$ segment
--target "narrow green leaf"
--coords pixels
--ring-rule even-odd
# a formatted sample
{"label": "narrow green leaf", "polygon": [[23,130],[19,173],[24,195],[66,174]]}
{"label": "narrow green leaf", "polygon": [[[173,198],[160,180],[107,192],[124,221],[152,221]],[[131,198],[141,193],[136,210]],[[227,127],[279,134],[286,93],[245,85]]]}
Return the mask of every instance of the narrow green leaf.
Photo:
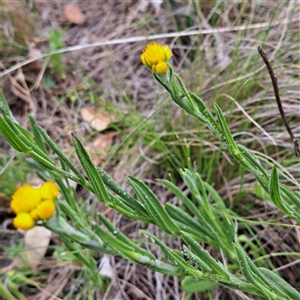
{"label": "narrow green leaf", "polygon": [[271,281],[266,277],[264,275],[255,265],[249,257],[247,254],[246,257],[248,265],[253,273],[254,274],[264,282],[265,286],[269,288],[269,289],[272,293],[276,293],[276,295],[280,295],[281,297],[285,297],[282,299],[286,299],[287,295],[278,285]]}
{"label": "narrow green leaf", "polygon": [[299,222],[300,222],[300,214],[297,212],[291,207],[286,203],[283,200],[280,193],[280,185],[278,177],[277,168],[274,166],[272,170],[270,181],[269,190],[269,192],[272,202],[279,208],[287,215],[293,218]]}
{"label": "narrow green leaf", "polygon": [[212,269],[197,256],[189,250],[189,248],[184,245],[183,246],[183,252],[185,256],[199,267],[201,271],[205,272],[206,273],[212,273]]}
{"label": "narrow green leaf", "polygon": [[179,228],[176,226],[160,203],[158,199],[155,195],[144,183],[137,179],[133,177],[129,176],[128,179],[130,183],[137,195],[144,205],[147,211],[156,225],[160,227],[164,232],[171,234],[179,235]]}
{"label": "narrow green leaf", "polygon": [[0,116],[0,128],[1,134],[13,148],[20,152],[24,152],[28,150],[28,147],[18,138],[2,116]]}
{"label": "narrow green leaf", "polygon": [[286,195],[287,199],[288,198],[296,205],[299,210],[300,208],[300,194],[291,190],[286,186],[282,184],[280,186],[281,191]]}
{"label": "narrow green leaf", "polygon": [[252,170],[254,170],[254,174],[256,173],[264,179],[264,180],[268,181],[269,177],[268,173],[266,171],[257,159],[250,153],[248,149],[241,145],[238,145],[238,148],[243,155],[251,165],[252,166]]}
{"label": "narrow green leaf", "polygon": [[79,159],[94,189],[94,191],[100,202],[103,202],[107,204],[109,203],[109,197],[101,177],[98,172],[96,168],[91,161],[89,156],[88,154],[81,143],[73,133],[72,135],[73,141],[76,152]]}
{"label": "narrow green leaf", "polygon": [[274,283],[280,286],[290,297],[290,299],[296,300],[300,300],[300,293],[279,276],[270,270],[262,267],[258,269]]}
{"label": "narrow green leaf", "polygon": [[267,282],[262,278],[263,276],[252,262],[250,267],[249,263],[251,262],[251,261],[243,249],[238,243],[234,243],[234,248],[238,257],[240,267],[242,272],[246,279],[260,290],[263,294],[272,299],[276,299],[277,294],[276,296],[273,291],[273,287],[271,287],[271,282],[267,281]]}
{"label": "narrow green leaf", "polygon": [[[59,204],[59,206],[61,209],[67,216],[69,218],[72,220],[75,226],[75,228],[78,228],[83,229],[88,226],[88,225],[85,219],[81,218],[81,215],[71,207],[68,203],[64,201],[60,201]],[[83,214],[82,212],[81,214]]]}
{"label": "narrow green leaf", "polygon": [[205,219],[203,224],[199,223],[195,220],[188,214],[181,209],[169,203],[167,203],[165,207],[169,215],[175,220],[176,220],[198,232],[213,239],[214,237],[214,233],[213,231],[205,221]]}
{"label": "narrow green leaf", "polygon": [[268,200],[271,201],[271,198],[268,192],[259,184],[258,184],[253,187],[253,191],[256,196],[264,200]]}
{"label": "narrow green leaf", "polygon": [[146,256],[153,260],[157,259],[155,257],[155,256],[144,249],[138,246],[134,243],[128,238],[116,227],[106,218],[100,213],[97,213],[98,218],[113,235],[116,238],[133,248],[136,252],[142,254],[140,255]]}
{"label": "narrow green leaf", "polygon": [[55,214],[52,218],[48,220],[43,223],[44,226],[53,232],[57,233],[60,237],[64,237],[79,244],[83,245],[83,247],[94,250],[101,253],[111,254],[115,255],[117,253],[105,244],[103,242],[98,236],[94,240],[89,236],[77,230],[70,225],[66,220],[66,219]]}
{"label": "narrow green leaf", "polygon": [[43,160],[47,161],[51,164],[55,165],[55,163],[48,157],[46,153],[45,153],[37,146],[33,140],[33,139],[29,132],[28,132],[17,124],[12,121],[8,116],[4,116],[4,118],[7,123],[10,127],[14,133],[25,146],[26,147],[27,147],[26,151],[23,151],[28,154],[29,154],[33,152],[35,153],[37,157],[41,157],[44,159]]}
{"label": "narrow green leaf", "polygon": [[78,244],[73,242],[62,236],[61,237],[61,238],[63,242],[70,251],[72,251],[72,254],[77,258],[79,262],[88,267],[91,267],[90,264],[89,260],[82,254],[83,249],[78,246]]}
{"label": "narrow green leaf", "polygon": [[64,154],[53,141],[49,136],[44,129],[37,125],[34,125],[35,130],[40,134],[38,135],[42,135],[45,140],[50,147],[59,157],[74,173],[78,178],[80,182],[81,182],[83,186],[85,182],[86,181],[82,174],[79,171],[75,166]]}
{"label": "narrow green leaf", "polygon": [[206,291],[211,290],[216,287],[220,286],[221,284],[209,281],[201,280],[194,280],[193,277],[189,276],[188,276],[184,278],[181,283],[182,287],[182,290],[189,293],[202,292]]}
{"label": "narrow green leaf", "polygon": [[0,294],[3,298],[5,300],[17,300],[17,298],[15,298],[2,282],[1,280],[0,283]]}
{"label": "narrow green leaf", "polygon": [[16,121],[13,115],[5,98],[3,92],[1,88],[0,91],[0,112],[2,115],[6,115],[8,116],[16,122]]}
{"label": "narrow green leaf", "polygon": [[145,217],[142,215],[137,211],[128,206],[119,196],[114,196],[116,195],[111,194],[111,192],[107,191],[109,196],[110,201],[109,202],[107,205],[112,208],[119,212],[127,218],[131,220],[138,220],[149,223],[153,223],[152,219],[149,217]]}
{"label": "narrow green leaf", "polygon": [[224,141],[229,151],[233,156],[237,156],[239,153],[240,152],[232,136],[226,121],[224,116],[220,108],[217,103],[214,103],[214,108],[216,112],[221,129],[224,137],[223,136],[223,141]]}
{"label": "narrow green leaf", "polygon": [[278,177],[277,168],[274,166],[272,170],[270,181],[269,192],[269,194],[273,203],[278,207],[283,210],[285,210],[285,205],[284,205],[280,196],[280,190]]}
{"label": "narrow green leaf", "polygon": [[218,124],[209,110],[201,98],[196,95],[196,94],[189,92],[190,97],[192,98],[198,107],[201,114],[198,118],[201,122],[202,117],[203,118],[206,120],[205,122],[213,134],[219,138],[221,138],[222,134],[219,124]]}
{"label": "narrow green leaf", "polygon": [[199,188],[196,183],[195,179],[191,171],[190,170],[185,168],[186,169],[180,169],[180,175],[187,186],[192,195],[194,196],[200,205],[203,205],[202,196],[200,195]]}
{"label": "narrow green leaf", "polygon": [[71,208],[77,212],[78,212],[79,208],[80,210],[79,206],[76,201],[76,197],[74,189],[68,184],[68,180],[66,180],[68,186],[66,186],[61,178],[60,177],[55,179],[56,183],[57,183],[64,198],[70,206]]}
{"label": "narrow green leaf", "polygon": [[194,278],[202,278],[203,276],[202,272],[199,271],[194,268],[179,255],[172,249],[171,249],[167,246],[158,238],[149,232],[145,230],[140,230],[140,232],[147,236],[148,236],[154,240],[156,244],[160,247],[168,258],[177,266],[181,269],[183,274],[188,274],[194,276]]}
{"label": "narrow green leaf", "polygon": [[222,214],[222,212],[225,212],[227,208],[226,207],[223,200],[215,189],[210,185],[206,182],[204,182],[202,181],[205,189],[210,195],[216,204],[217,209],[220,214]]}
{"label": "narrow green leaf", "polygon": [[29,115],[28,116],[30,123],[31,127],[34,137],[34,139],[36,143],[43,152],[47,154],[47,151],[45,145],[43,141],[40,133],[37,129],[36,126],[36,122],[33,116]]}
{"label": "narrow green leaf", "polygon": [[139,256],[142,254],[135,252],[136,249],[130,245],[121,240],[116,237],[111,235],[103,229],[97,224],[93,223],[95,229],[100,238],[106,243],[114,250],[120,255],[129,260],[132,260],[137,261]]}
{"label": "narrow green leaf", "polygon": [[[166,186],[170,191],[172,191],[177,198],[181,200],[192,213],[192,214],[196,216],[201,224],[206,227],[207,226],[207,222],[201,214],[199,210],[195,205],[188,197],[184,195],[182,191],[172,183],[170,181],[166,180],[159,180],[159,182],[160,182]],[[207,230],[207,234],[209,234],[210,230]]]}
{"label": "narrow green leaf", "polygon": [[190,235],[183,232],[181,232],[182,239],[184,240],[186,244],[190,246],[194,253],[208,266],[217,274],[221,275],[224,279],[229,280],[230,280],[230,276],[227,271],[222,264],[216,262],[210,255],[210,254],[205,251],[197,241],[193,239]]}
{"label": "narrow green leaf", "polygon": [[143,216],[146,218],[149,218],[149,216],[143,205],[137,201],[137,200],[132,197],[122,189],[120,187],[105,171],[99,168],[98,167],[98,171],[105,185],[108,187],[121,198],[126,205],[137,211]]}
{"label": "narrow green leaf", "polygon": [[180,230],[181,231],[188,233],[196,239],[200,241],[208,244],[217,249],[219,248],[219,243],[212,239],[206,235],[205,235],[199,231],[195,230],[194,228],[184,224],[179,221],[177,221],[173,219],[173,220]]}

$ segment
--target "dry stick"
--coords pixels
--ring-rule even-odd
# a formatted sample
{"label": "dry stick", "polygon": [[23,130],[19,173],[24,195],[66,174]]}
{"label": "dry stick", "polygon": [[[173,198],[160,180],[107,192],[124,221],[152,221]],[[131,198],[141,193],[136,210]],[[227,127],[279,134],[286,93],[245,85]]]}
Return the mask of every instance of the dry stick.
{"label": "dry stick", "polygon": [[277,78],[266,55],[261,47],[259,45],[258,50],[258,51],[264,62],[268,70],[272,83],[275,96],[277,104],[281,117],[290,136],[290,137],[294,144],[294,149],[296,157],[300,157],[300,146],[298,140],[295,138],[293,133],[291,129],[288,124],[282,105],[279,93],[279,90],[277,82]]}

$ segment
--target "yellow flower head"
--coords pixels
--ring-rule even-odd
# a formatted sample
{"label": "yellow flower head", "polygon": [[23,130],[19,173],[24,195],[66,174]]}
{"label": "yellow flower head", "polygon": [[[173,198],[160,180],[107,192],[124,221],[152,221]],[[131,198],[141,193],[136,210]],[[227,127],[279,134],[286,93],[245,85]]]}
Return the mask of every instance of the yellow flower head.
{"label": "yellow flower head", "polygon": [[45,220],[50,218],[53,216],[55,209],[55,202],[52,200],[45,200],[47,201],[42,201],[37,207],[37,208],[30,212],[31,217],[36,220]]}
{"label": "yellow flower head", "polygon": [[20,229],[27,230],[34,227],[36,221],[40,220],[44,220],[48,219],[52,217],[55,211],[55,204],[54,200],[58,195],[59,191],[55,183],[51,182],[46,182],[38,189],[37,189],[29,185],[24,185],[18,188],[15,192],[12,197],[11,207],[14,212],[18,215],[14,218],[13,223],[15,227]]}
{"label": "yellow flower head", "polygon": [[13,211],[17,214],[20,212],[29,212],[35,208],[41,201],[41,198],[39,194],[39,190],[29,185],[25,184],[25,185],[20,186],[15,192],[12,197],[11,207]]}
{"label": "yellow flower head", "polygon": [[154,42],[155,43],[148,44],[140,57],[143,64],[145,65],[153,71],[157,73],[162,74],[166,72],[168,68],[167,61],[171,58],[172,54],[171,50],[170,49],[167,45],[163,46]]}
{"label": "yellow flower head", "polygon": [[55,183],[53,182],[45,182],[40,188],[39,190],[41,198],[44,200],[48,199],[52,199],[57,197],[59,192],[57,187]]}
{"label": "yellow flower head", "polygon": [[25,212],[21,212],[17,214],[17,215],[13,220],[13,225],[17,228],[19,228],[23,230],[28,230],[34,227],[35,226],[35,222],[33,218],[31,217],[29,213]]}

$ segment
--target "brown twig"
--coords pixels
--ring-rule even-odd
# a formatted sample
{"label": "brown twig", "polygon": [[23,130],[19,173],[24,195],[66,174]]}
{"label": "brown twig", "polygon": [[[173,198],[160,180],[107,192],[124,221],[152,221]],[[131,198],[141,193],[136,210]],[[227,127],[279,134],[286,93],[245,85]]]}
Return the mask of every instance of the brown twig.
{"label": "brown twig", "polygon": [[300,146],[298,141],[295,137],[287,121],[282,105],[279,93],[279,90],[277,82],[277,78],[269,61],[266,55],[261,47],[259,45],[258,50],[258,51],[264,62],[268,70],[272,83],[275,96],[277,104],[281,117],[290,136],[290,137],[294,144],[294,148],[295,154],[298,158],[300,155]]}

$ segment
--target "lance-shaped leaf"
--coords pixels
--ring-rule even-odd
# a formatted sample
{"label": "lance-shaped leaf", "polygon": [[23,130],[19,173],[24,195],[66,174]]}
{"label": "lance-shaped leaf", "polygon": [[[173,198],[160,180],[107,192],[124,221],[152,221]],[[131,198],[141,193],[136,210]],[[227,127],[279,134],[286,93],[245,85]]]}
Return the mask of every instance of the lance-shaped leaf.
{"label": "lance-shaped leaf", "polygon": [[123,239],[120,239],[115,236],[110,234],[100,227],[97,223],[93,222],[94,227],[97,233],[106,243],[120,255],[129,260],[135,261],[143,265],[145,265],[149,268],[167,274],[173,275],[177,274],[177,268],[164,263],[158,261],[152,258],[151,254],[144,255],[146,250],[140,248],[135,245],[134,246]]}
{"label": "lance-shaped leaf", "polygon": [[265,268],[259,268],[259,269],[264,275],[268,277],[268,279],[279,286],[288,294],[290,298],[288,299],[300,300],[300,293],[294,288],[290,285],[284,280],[276,274],[270,270]]}
{"label": "lance-shaped leaf", "polygon": [[155,195],[144,183],[137,179],[133,177],[129,176],[128,179],[135,192],[144,205],[148,213],[157,226],[167,233],[177,235],[180,233],[179,229],[172,220]]}
{"label": "lance-shaped leaf", "polygon": [[239,154],[239,151],[237,146],[233,138],[226,121],[224,116],[219,106],[215,103],[214,104],[214,108],[216,112],[220,126],[221,129],[224,137],[224,141],[230,153],[235,156]]}
{"label": "lance-shaped leaf", "polygon": [[201,280],[194,280],[193,277],[189,276],[185,278],[184,278],[181,283],[182,287],[182,290],[189,293],[202,292],[209,290],[211,290],[216,287],[221,285],[221,284],[209,281]]}
{"label": "lance-shaped leaf", "polygon": [[284,185],[280,185],[281,191],[285,194],[288,199],[296,205],[299,210],[300,208],[300,196],[299,192],[295,192],[291,190],[286,186]]}
{"label": "lance-shaped leaf", "polygon": [[269,190],[269,194],[273,203],[279,208],[284,211],[287,215],[295,219],[299,222],[300,222],[300,215],[293,208],[288,206],[287,203],[285,203],[281,197],[280,190],[280,185],[278,177],[277,168],[273,167],[270,180]]}
{"label": "lance-shaped leaf", "polygon": [[125,204],[138,212],[143,216],[146,218],[150,218],[147,212],[141,203],[140,203],[123,190],[105,171],[99,168],[98,169],[99,173],[105,185],[108,187],[115,193],[120,197]]}
{"label": "lance-shaped leaf", "polygon": [[137,210],[133,209],[127,205],[128,204],[124,202],[123,199],[118,196],[113,195],[110,191],[106,191],[108,192],[110,201],[109,202],[107,205],[112,208],[119,212],[127,218],[133,220],[138,220],[149,223],[153,223],[152,219],[148,216],[149,217],[145,217],[141,214]]}
{"label": "lance-shaped leaf", "polygon": [[250,153],[248,149],[241,145],[238,145],[238,148],[243,155],[248,161],[251,165],[253,170],[255,170],[254,174],[255,173],[259,172],[259,175],[265,179],[266,180],[268,180],[269,176],[265,169],[263,167],[257,159]]}
{"label": "lance-shaped leaf", "polygon": [[41,158],[41,163],[43,163],[46,161],[50,164],[54,165],[55,167],[55,163],[49,158],[47,154],[42,151],[35,143],[30,133],[25,130],[20,126],[12,121],[8,116],[4,116],[4,118],[7,123],[14,133],[25,146],[26,149],[23,152],[30,155],[34,152],[35,157],[40,158]]}
{"label": "lance-shaped leaf", "polygon": [[96,195],[100,202],[103,202],[107,204],[109,203],[109,199],[108,194],[101,177],[98,172],[96,168],[91,161],[91,160],[88,154],[81,143],[73,133],[72,135],[73,141],[76,152],[81,164],[83,167],[94,189],[94,191]]}
{"label": "lance-shaped leaf", "polygon": [[134,243],[128,238],[116,227],[106,218],[100,213],[97,214],[97,215],[99,219],[105,226],[113,235],[114,237],[128,245],[138,253],[140,253],[140,254],[148,257],[153,260],[157,259],[155,257],[155,256],[142,248],[141,248]]}
{"label": "lance-shaped leaf", "polygon": [[81,229],[88,228],[88,226],[87,222],[85,218],[82,218],[83,213],[75,211],[66,201],[57,201],[58,204],[59,202],[59,206],[61,209],[66,215],[69,218],[74,222],[75,227]]}
{"label": "lance-shaped leaf", "polygon": [[189,248],[184,245],[183,246],[183,251],[184,255],[199,267],[201,271],[205,272],[212,273],[212,269],[197,256],[191,251],[190,252]]}
{"label": "lance-shaped leaf", "polygon": [[188,197],[184,195],[182,191],[172,183],[170,181],[164,180],[159,180],[159,182],[161,182],[163,184],[177,196],[198,219],[201,225],[206,226],[207,224],[206,220],[204,218],[199,210],[195,205]]}
{"label": "lance-shaped leaf", "polygon": [[24,295],[21,293],[19,291],[17,287],[15,288],[17,292],[16,291],[16,295],[13,290],[10,289],[12,288],[5,286],[9,284],[4,285],[1,280],[0,283],[0,295],[4,298],[2,299],[11,300],[17,300],[13,294],[11,293],[14,293],[17,297],[18,295],[18,299],[20,299],[24,298]]}
{"label": "lance-shaped leaf", "polygon": [[36,122],[33,116],[29,115],[28,116],[30,123],[34,138],[34,139],[36,143],[43,152],[47,154],[47,151],[44,143],[42,139],[42,137],[40,133],[36,127]]}
{"label": "lance-shaped leaf", "polygon": [[0,113],[4,115],[8,115],[11,118],[15,120],[10,109],[6,100],[3,93],[2,89],[0,89]]}
{"label": "lance-shaped leaf", "polygon": [[[243,249],[239,244],[235,243],[234,246],[239,262],[241,270],[246,279],[251,283],[261,290],[262,293],[268,297],[272,299],[279,299],[277,298],[280,294],[280,297],[287,297],[287,295],[278,287],[274,285],[271,281],[267,280],[264,276],[254,264],[250,259]],[[289,299],[287,298],[281,298],[284,299]]]}
{"label": "lance-shaped leaf", "polygon": [[16,136],[14,132],[9,125],[8,125],[3,116],[0,115],[0,132],[10,145],[15,149],[20,152],[25,152],[28,150],[28,146],[27,146]]}
{"label": "lance-shaped leaf", "polygon": [[89,236],[73,228],[63,217],[58,217],[56,213],[52,218],[44,222],[44,226],[53,232],[57,233],[61,237],[65,237],[68,239],[78,243],[89,249],[97,251],[101,253],[112,254],[116,255],[116,252],[111,249],[108,245],[104,244],[100,238],[93,239]]}
{"label": "lance-shaped leaf", "polygon": [[[188,214],[181,209],[167,202],[166,207],[165,207],[168,213],[172,218],[173,219],[181,223],[197,232],[202,235],[206,236],[210,239],[214,240],[214,233],[212,228],[210,228],[209,224],[206,223],[204,219],[204,224],[200,223],[195,220]],[[196,236],[200,237],[197,233]]]}
{"label": "lance-shaped leaf", "polygon": [[201,246],[201,245],[188,234],[181,232],[181,234],[182,238],[187,245],[190,246],[193,251],[206,265],[212,269],[214,273],[223,276],[224,279],[229,280],[230,280],[230,275],[223,265],[219,263],[216,262]]}
{"label": "lance-shaped leaf", "polygon": [[[154,240],[156,244],[160,247],[168,258],[177,266],[181,269],[182,274],[191,275],[196,279],[200,279],[204,278],[204,277],[203,273],[197,270],[193,267],[178,254],[172,249],[171,249],[167,246],[158,238],[156,236],[145,230],[140,230],[140,232]],[[180,275],[182,275],[181,274],[177,274]]]}
{"label": "lance-shaped leaf", "polygon": [[62,236],[61,238],[63,242],[67,247],[79,261],[81,263],[86,266],[90,267],[90,262],[82,253],[82,248],[79,247],[77,243],[75,243],[72,241]]}
{"label": "lance-shaped leaf", "polygon": [[211,113],[201,98],[196,95],[196,94],[189,92],[190,97],[192,98],[197,105],[201,113],[199,117],[197,118],[200,119],[205,118],[207,127],[210,129],[213,134],[219,138],[221,138],[222,133],[219,125],[216,121]]}
{"label": "lance-shaped leaf", "polygon": [[78,178],[82,185],[84,185],[85,181],[86,181],[82,174],[79,171],[75,166],[64,154],[58,147],[54,142],[49,136],[44,129],[37,125],[34,125],[35,130],[41,135],[42,135],[45,140],[50,147],[58,156],[74,173]]}
{"label": "lance-shaped leaf", "polygon": [[204,182],[202,181],[205,189],[210,195],[214,201],[218,210],[221,214],[226,211],[226,207],[222,199],[216,190],[210,185],[206,182]]}

